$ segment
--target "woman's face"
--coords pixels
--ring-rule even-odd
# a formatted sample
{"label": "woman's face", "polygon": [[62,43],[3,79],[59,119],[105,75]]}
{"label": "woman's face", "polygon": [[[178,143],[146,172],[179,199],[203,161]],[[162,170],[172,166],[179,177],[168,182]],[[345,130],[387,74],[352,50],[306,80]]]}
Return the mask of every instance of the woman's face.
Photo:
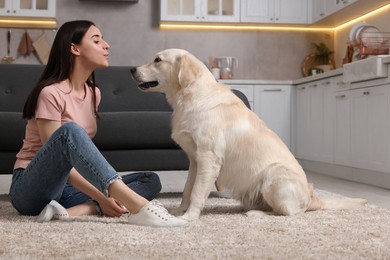
{"label": "woman's face", "polygon": [[78,58],[83,65],[92,70],[99,67],[106,67],[109,65],[108,60],[109,53],[108,52],[109,47],[108,43],[104,40],[102,35],[99,29],[95,26],[91,26],[85,34],[80,44],[77,45],[78,51]]}

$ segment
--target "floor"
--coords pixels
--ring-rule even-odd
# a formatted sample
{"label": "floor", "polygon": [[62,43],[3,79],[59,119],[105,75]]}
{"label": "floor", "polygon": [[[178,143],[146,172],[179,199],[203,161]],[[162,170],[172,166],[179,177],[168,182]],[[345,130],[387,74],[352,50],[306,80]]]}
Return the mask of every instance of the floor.
{"label": "floor", "polygon": [[[390,190],[378,187],[344,180],[315,173],[306,172],[309,182],[313,183],[315,188],[339,194],[350,197],[355,197],[367,199],[371,204],[390,209]],[[165,171],[163,172],[156,172],[159,174],[163,187],[162,192],[181,192],[183,189],[187,175],[186,171]],[[9,186],[11,178],[11,175],[0,175],[0,194],[8,193]]]}

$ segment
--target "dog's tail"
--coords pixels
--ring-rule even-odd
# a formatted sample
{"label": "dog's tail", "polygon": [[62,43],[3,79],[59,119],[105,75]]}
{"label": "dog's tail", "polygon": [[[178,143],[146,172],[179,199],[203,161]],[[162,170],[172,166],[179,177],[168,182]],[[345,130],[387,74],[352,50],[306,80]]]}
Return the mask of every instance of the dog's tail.
{"label": "dog's tail", "polygon": [[332,199],[328,199],[324,200],[320,199],[314,191],[312,187],[312,185],[310,185],[311,197],[311,201],[308,207],[307,211],[312,211],[322,209],[326,210],[347,209],[359,208],[367,204],[367,200],[358,198],[348,198]]}

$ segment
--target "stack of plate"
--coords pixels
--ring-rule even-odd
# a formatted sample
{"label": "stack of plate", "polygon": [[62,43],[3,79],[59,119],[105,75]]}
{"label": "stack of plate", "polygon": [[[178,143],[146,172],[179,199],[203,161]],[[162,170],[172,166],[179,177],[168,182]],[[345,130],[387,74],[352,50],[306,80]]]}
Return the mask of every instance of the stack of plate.
{"label": "stack of plate", "polygon": [[[377,27],[370,25],[366,23],[358,23],[353,26],[349,34],[349,41],[352,46],[359,50],[361,55],[370,54],[386,54],[381,52],[386,51],[384,48],[384,44],[386,44],[383,34]],[[388,47],[387,50],[388,52]]]}

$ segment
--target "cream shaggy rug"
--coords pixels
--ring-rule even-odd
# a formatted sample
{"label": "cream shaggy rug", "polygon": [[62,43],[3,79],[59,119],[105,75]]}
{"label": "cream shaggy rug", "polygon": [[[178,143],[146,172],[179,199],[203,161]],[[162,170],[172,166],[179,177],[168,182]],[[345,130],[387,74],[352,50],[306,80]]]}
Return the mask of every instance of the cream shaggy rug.
{"label": "cream shaggy rug", "polygon": [[[367,206],[359,209],[340,211],[323,211],[309,212],[295,217],[273,216],[265,216],[259,219],[247,218],[240,205],[235,201],[212,192],[201,219],[184,228],[155,228],[134,226],[126,224],[126,218],[88,217],[73,219],[69,221],[54,221],[42,224],[34,222],[34,217],[20,216],[12,207],[6,195],[0,195],[0,259],[7,259],[390,259],[390,211],[373,206]],[[170,211],[179,206],[181,193],[165,193],[160,195],[159,199]],[[316,190],[322,198],[334,198],[339,196],[325,191]]]}

